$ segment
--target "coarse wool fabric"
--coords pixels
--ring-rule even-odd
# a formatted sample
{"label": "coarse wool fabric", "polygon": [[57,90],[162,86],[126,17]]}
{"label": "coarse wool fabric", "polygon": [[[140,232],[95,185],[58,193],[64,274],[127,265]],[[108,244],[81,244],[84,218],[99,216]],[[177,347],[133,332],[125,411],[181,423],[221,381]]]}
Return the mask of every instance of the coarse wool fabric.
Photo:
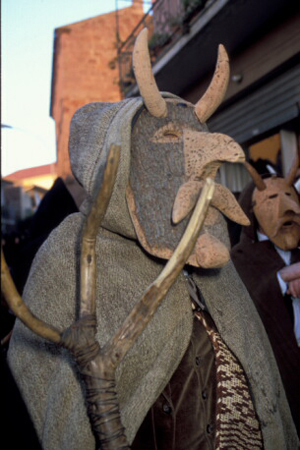
{"label": "coarse wool fabric", "polygon": [[[101,346],[113,335],[145,290],[161,272],[164,262],[148,256],[138,243],[126,203],[125,192],[128,181],[130,165],[130,137],[133,117],[142,105],[142,99],[131,99],[115,104],[92,104],[82,108],[75,114],[71,124],[70,153],[72,169],[77,179],[85,188],[91,202],[101,180],[108,150],[112,143],[121,145],[121,158],[116,182],[107,212],[97,237],[96,248],[97,262],[96,311],[98,321],[97,338]],[[265,450],[297,449],[299,444],[273,355],[263,327],[249,296],[231,263],[218,270],[195,270],[193,276],[205,299],[209,311],[224,341],[239,360],[245,370],[262,431]],[[95,441],[90,428],[81,385],[76,367],[67,351],[36,337],[17,320],[8,355],[10,366],[29,410],[44,450],[71,449],[95,449]],[[116,380],[122,420],[130,444],[147,412],[166,385],[183,357],[191,336],[193,316],[185,278],[180,275],[164,299],[154,317],[117,369]],[[72,324],[78,315],[80,239],[87,208],[83,212],[70,215],[60,226],[53,231],[36,256],[24,292],[24,299],[35,315],[61,330]]]}

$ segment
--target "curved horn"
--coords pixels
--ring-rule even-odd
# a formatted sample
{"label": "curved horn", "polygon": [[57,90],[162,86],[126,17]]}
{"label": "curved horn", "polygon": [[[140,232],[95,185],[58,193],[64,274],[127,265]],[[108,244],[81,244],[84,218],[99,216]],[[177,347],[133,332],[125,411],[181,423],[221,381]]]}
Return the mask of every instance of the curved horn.
{"label": "curved horn", "polygon": [[266,189],[266,185],[259,173],[256,170],[251,164],[246,161],[243,164],[252,178],[258,190],[261,191]]}
{"label": "curved horn", "polygon": [[287,174],[285,178],[286,182],[289,186],[293,186],[292,185],[296,176],[297,171],[299,167],[299,144],[298,147],[296,151],[296,154],[294,158],[293,163],[288,174]]}
{"label": "curved horn", "polygon": [[145,104],[150,114],[156,117],[167,117],[167,109],[166,102],[161,95],[156,84],[152,71],[148,47],[148,31],[145,27],[139,34],[136,40],[133,52],[133,68],[139,89]]}
{"label": "curved horn", "polygon": [[230,71],[229,64],[229,59],[226,51],[224,46],[220,43],[218,51],[218,58],[213,78],[209,86],[204,94],[195,106],[195,112],[197,116],[201,123],[206,122],[216,110],[223,100],[226,93],[227,88],[229,80]]}

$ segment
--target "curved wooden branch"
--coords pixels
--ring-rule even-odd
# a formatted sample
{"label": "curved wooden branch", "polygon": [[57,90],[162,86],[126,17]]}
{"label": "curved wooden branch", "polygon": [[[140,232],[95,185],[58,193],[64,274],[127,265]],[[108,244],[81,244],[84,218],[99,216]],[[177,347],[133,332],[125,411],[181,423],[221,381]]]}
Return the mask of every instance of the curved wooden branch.
{"label": "curved wooden branch", "polygon": [[95,245],[97,233],[109,203],[113,189],[117,173],[120,156],[120,146],[115,145],[111,145],[104,174],[102,183],[96,198],[92,205],[84,226],[81,246],[80,277],[80,317],[90,314],[94,314],[95,310],[96,267]]}
{"label": "curved wooden branch", "polygon": [[37,318],[28,308],[19,294],[11,277],[4,255],[2,248],[1,250],[1,272],[2,292],[10,308],[15,315],[17,317],[32,331],[38,335],[52,342],[59,344],[61,341],[61,337],[60,333],[57,329]]}

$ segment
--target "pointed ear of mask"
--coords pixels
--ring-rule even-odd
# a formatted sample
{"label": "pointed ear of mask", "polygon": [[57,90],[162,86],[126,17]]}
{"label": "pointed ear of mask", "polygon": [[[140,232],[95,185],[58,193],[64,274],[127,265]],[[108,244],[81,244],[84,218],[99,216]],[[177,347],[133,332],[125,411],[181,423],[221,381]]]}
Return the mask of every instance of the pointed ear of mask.
{"label": "pointed ear of mask", "polygon": [[211,205],[215,207],[230,219],[235,222],[241,225],[246,226],[250,225],[250,221],[238,204],[233,194],[225,187],[219,184],[215,184],[215,190]]}
{"label": "pointed ear of mask", "polygon": [[[177,193],[174,203],[172,214],[172,220],[174,224],[178,223],[190,213],[194,207],[196,203],[204,183],[204,181],[199,181],[189,180],[180,187]],[[216,183],[215,186],[215,192],[212,200],[211,205],[215,207],[230,219],[235,222],[245,226],[250,225],[250,221],[239,206],[233,194],[225,187]]]}

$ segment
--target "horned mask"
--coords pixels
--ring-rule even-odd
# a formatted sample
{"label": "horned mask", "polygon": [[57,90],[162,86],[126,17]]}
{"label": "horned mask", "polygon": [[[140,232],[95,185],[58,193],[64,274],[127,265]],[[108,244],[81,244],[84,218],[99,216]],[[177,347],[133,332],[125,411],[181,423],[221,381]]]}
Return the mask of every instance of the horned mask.
{"label": "horned mask", "polygon": [[278,247],[283,250],[292,250],[298,246],[300,238],[300,204],[299,197],[294,188],[293,183],[299,164],[299,159],[297,155],[288,175],[284,178],[273,175],[269,178],[262,178],[253,167],[248,164],[246,166],[254,181],[256,186],[252,194],[253,211],[258,222],[260,230]]}
{"label": "horned mask", "polygon": [[[205,181],[209,177],[214,179],[222,162],[243,162],[245,158],[242,150],[238,144],[226,135],[209,132],[205,123],[223,100],[229,80],[229,61],[224,47],[220,45],[217,64],[213,78],[206,92],[195,106],[180,99],[164,95],[159,92],[152,73],[148,48],[146,28],[138,36],[133,54],[134,71],[145,106],[139,113],[133,126],[131,150],[131,170],[129,183],[126,194],[130,212],[139,241],[146,251],[157,257],[169,259],[177,245],[186,227],[190,214],[196,203]],[[224,219],[221,213],[239,224],[248,226],[249,222],[230,191],[222,185],[216,184],[214,196],[195,248],[187,262],[197,267],[210,268],[219,268],[226,264],[229,259],[229,249],[230,245],[227,235],[224,231]]]}

